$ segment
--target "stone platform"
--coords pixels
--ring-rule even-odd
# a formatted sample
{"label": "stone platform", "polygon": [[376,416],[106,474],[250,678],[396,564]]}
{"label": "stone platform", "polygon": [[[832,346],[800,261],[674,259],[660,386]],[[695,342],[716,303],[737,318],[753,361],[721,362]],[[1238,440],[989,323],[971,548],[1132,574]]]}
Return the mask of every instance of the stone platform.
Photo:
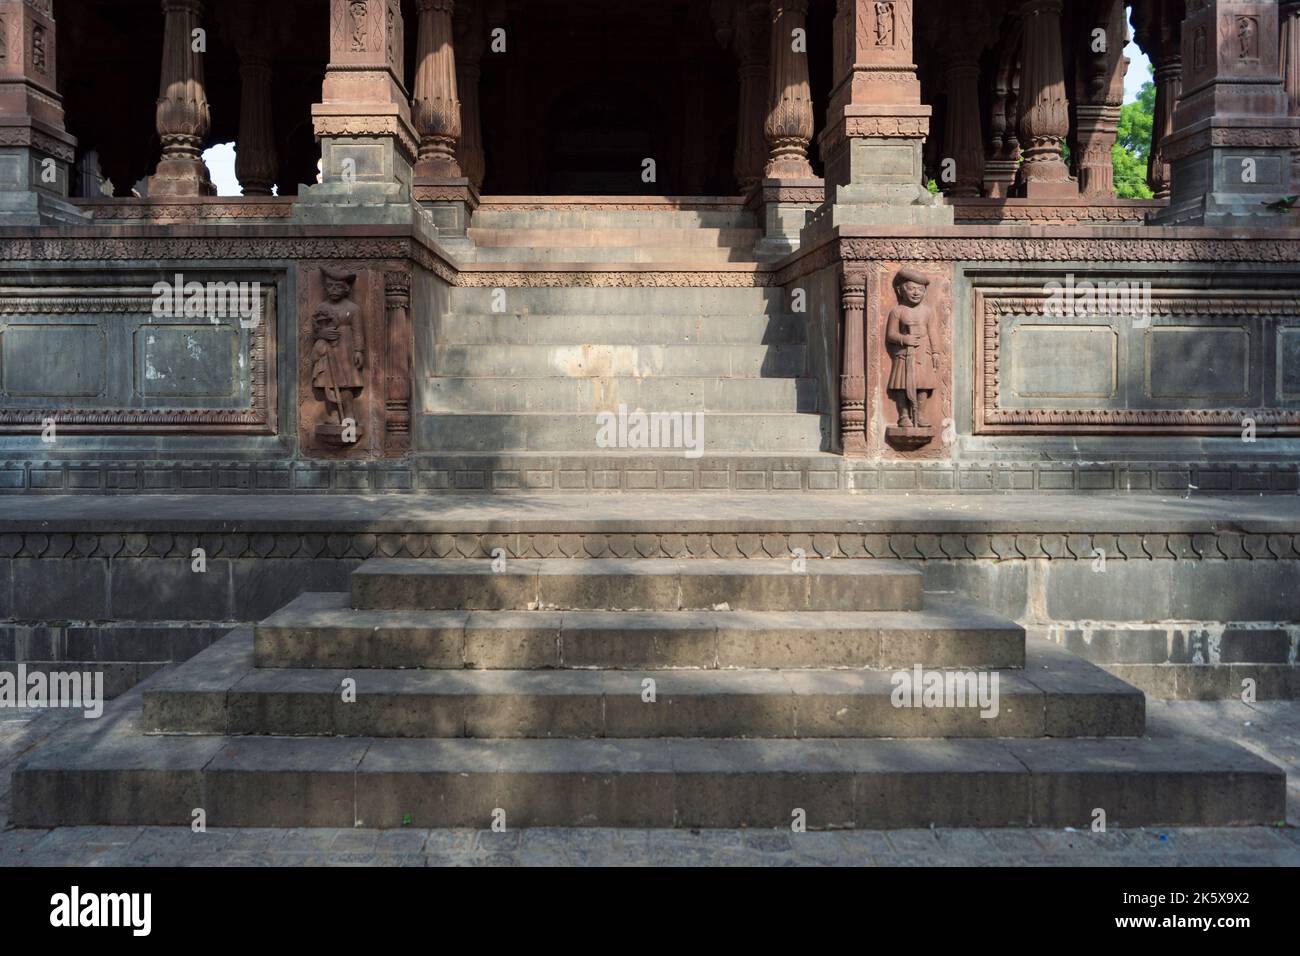
{"label": "stone platform", "polygon": [[[1088,826],[1099,808],[1114,825],[1251,825],[1285,817],[1285,774],[1239,747],[1145,737],[1143,694],[1052,644],[1024,641],[1022,628],[954,599],[926,595],[922,571],[898,560],[668,559],[490,560],[369,559],[352,572],[350,596],[304,598],[253,632],[236,631],[196,658],[117,701],[102,721],[75,722],[13,770],[13,819],[18,826],[179,825],[201,810],[208,826],[483,826],[500,816],[509,826],[776,827],[804,817],[809,828]],[[958,699],[899,699],[894,670],[967,682]],[[495,659],[465,659],[475,644]]]}
{"label": "stone platform", "polygon": [[[629,497],[497,493],[447,496],[61,496],[0,498],[0,667],[75,665],[105,672],[110,693],[119,693],[166,664],[187,659],[235,627],[266,619],[307,591],[341,593],[362,561],[378,556],[423,562],[490,558],[498,548],[511,560],[771,560],[805,555],[807,559],[905,561],[920,569],[926,590],[957,592],[1160,697],[1238,698],[1250,679],[1259,699],[1300,697],[1295,660],[1300,637],[1294,595],[1300,582],[1300,499],[1293,496],[855,496],[648,494]],[[193,571],[194,549],[203,548],[206,571]]]}

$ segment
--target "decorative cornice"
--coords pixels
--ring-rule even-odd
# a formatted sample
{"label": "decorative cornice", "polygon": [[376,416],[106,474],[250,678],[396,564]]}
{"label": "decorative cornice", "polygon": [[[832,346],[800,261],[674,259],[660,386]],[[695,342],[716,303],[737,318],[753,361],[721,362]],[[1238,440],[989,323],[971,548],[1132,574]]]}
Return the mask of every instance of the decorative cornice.
{"label": "decorative cornice", "polygon": [[644,287],[723,288],[767,287],[775,284],[772,272],[756,267],[750,270],[641,271],[637,270],[599,271],[460,271],[455,284],[465,287],[584,287],[607,288]]}
{"label": "decorative cornice", "polygon": [[1168,136],[1162,145],[1163,161],[1172,162],[1211,148],[1272,149],[1294,149],[1300,146],[1300,127],[1234,127],[1215,126],[1184,136]]}

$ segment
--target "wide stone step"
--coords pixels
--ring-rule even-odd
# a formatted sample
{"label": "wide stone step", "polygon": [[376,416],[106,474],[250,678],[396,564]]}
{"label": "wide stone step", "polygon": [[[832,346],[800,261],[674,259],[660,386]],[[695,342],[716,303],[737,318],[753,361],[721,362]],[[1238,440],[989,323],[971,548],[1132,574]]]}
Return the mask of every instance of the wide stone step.
{"label": "wide stone step", "polygon": [[495,571],[493,561],[452,559],[426,560],[372,559],[363,562],[350,576],[353,607],[371,609],[538,610],[542,609],[645,610],[915,610],[921,607],[922,573],[906,564],[869,560],[807,561],[806,570],[795,572],[787,560],[642,560],[590,559],[506,560]]}
{"label": "wide stone step", "polygon": [[710,377],[661,377],[641,378],[623,376],[590,378],[530,377],[429,378],[423,384],[424,398],[422,406],[426,412],[534,412],[589,413],[617,410],[621,404],[630,409],[767,413],[814,413],[817,409],[817,386],[813,379],[775,378],[726,379]]}
{"label": "wide stone step", "polygon": [[585,228],[545,227],[523,228],[471,227],[466,233],[480,250],[502,247],[569,247],[573,248],[642,247],[669,247],[683,249],[711,249],[737,247],[751,247],[764,235],[759,228],[724,228],[695,226],[679,227],[641,227],[616,225],[607,227]]}
{"label": "wide stone step", "polygon": [[618,244],[603,246],[563,246],[547,244],[534,246],[481,247],[475,250],[475,261],[481,263],[546,263],[550,264],[623,263],[633,264],[656,263],[671,264],[686,267],[704,267],[720,263],[756,263],[752,247],[692,246],[651,245],[637,246]]}
{"label": "wide stone step", "polygon": [[536,209],[501,209],[484,203],[475,213],[470,226],[476,229],[550,229],[583,230],[606,229],[753,229],[757,227],[754,215],[738,207],[691,209],[651,209],[619,210],[560,206]]}
{"label": "wide stone step", "polygon": [[[862,670],[836,669],[796,670],[753,669],[656,671],[653,676],[629,670],[377,670],[256,668],[252,632],[243,628],[156,681],[144,694],[144,732],[292,736],[539,738],[727,737],[734,738],[1139,736],[1143,730],[1144,694],[1102,670],[1046,642],[1033,642],[1023,671]],[[917,688],[915,696],[901,697],[904,686]]]}
{"label": "wide stone step", "polygon": [[828,423],[819,414],[784,413],[698,412],[692,409],[666,408],[623,419],[628,423],[625,438],[618,418],[602,420],[599,412],[567,413],[544,411],[501,413],[431,413],[420,415],[414,426],[418,447],[424,451],[512,452],[517,451],[558,452],[624,451],[630,454],[661,452],[683,456],[717,452],[818,451],[826,444]]}
{"label": "wide stone step", "polygon": [[511,314],[473,313],[445,315],[441,320],[439,340],[445,344],[468,345],[500,344],[519,345],[572,345],[586,342],[610,345],[758,345],[799,344],[803,337],[803,318],[791,315],[605,314]]}
{"label": "wide stone step", "polygon": [[580,377],[643,376],[796,377],[805,371],[805,352],[802,343],[769,345],[751,344],[622,345],[607,343],[583,344],[521,345],[505,344],[481,345],[438,345],[433,348],[434,373],[439,376],[463,377],[484,376],[557,376]]}
{"label": "wide stone step", "polygon": [[683,315],[737,315],[790,314],[790,302],[783,289],[767,287],[674,287],[662,286],[630,287],[595,287],[576,285],[568,286],[505,287],[499,290],[491,286],[452,287],[450,309],[454,314],[492,314],[503,308],[505,314],[645,315],[657,313]]}
{"label": "wide stone step", "polygon": [[802,815],[808,828],[1013,827],[1088,827],[1101,807],[1110,827],[1262,825],[1285,818],[1285,771],[1231,743],[1153,735],[1134,739],[712,739],[688,738],[581,739],[442,739],[149,736],[140,731],[140,697],[132,695],[111,703],[100,721],[69,721],[54,739],[20,761],[12,775],[12,821],[19,827],[90,825],[192,825],[196,808],[203,809],[208,827],[486,827],[504,814],[505,826],[700,827],[788,827]]}
{"label": "wide stone step", "polygon": [[588,668],[653,670],[675,668],[909,668],[918,663],[927,668],[1019,668],[1025,664],[1024,630],[1016,623],[951,594],[925,593],[922,611],[558,611],[368,610],[351,608],[351,594],[307,592],[254,627],[256,665],[267,668],[474,668],[485,669]]}

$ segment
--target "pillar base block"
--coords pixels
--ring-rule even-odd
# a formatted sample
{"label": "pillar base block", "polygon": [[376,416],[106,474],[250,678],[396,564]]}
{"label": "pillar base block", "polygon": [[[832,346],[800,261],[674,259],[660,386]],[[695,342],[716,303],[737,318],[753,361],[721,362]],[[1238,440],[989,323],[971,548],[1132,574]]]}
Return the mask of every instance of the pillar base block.
{"label": "pillar base block", "polygon": [[821,205],[824,194],[824,180],[814,177],[792,179],[764,178],[749,195],[745,207],[749,211],[755,212],[765,235],[756,245],[753,251],[759,260],[777,259],[794,251],[799,247],[801,233],[810,216]]}
{"label": "pillar base block", "polygon": [[409,153],[392,136],[380,135],[322,136],[322,182],[301,191],[292,213],[295,221],[311,224],[410,224],[419,220],[419,206],[412,197],[412,173]]}
{"label": "pillar base block", "polygon": [[0,140],[12,145],[0,146],[0,224],[18,226],[63,225],[85,225],[91,217],[69,201],[71,166],[76,140],[64,131],[29,117],[17,121],[0,119]]}
{"label": "pillar base block", "polygon": [[474,258],[475,246],[467,236],[467,230],[473,215],[480,203],[480,195],[477,189],[467,177],[429,177],[417,175],[413,187],[413,197],[430,216],[437,230],[438,242],[462,258]]}
{"label": "pillar base block", "polygon": [[1293,152],[1300,143],[1300,117],[1264,117],[1216,117],[1174,134],[1167,143],[1166,154],[1171,160],[1172,186],[1169,205],[1156,213],[1148,221],[1154,225],[1255,226],[1284,226],[1294,224],[1294,212],[1272,205],[1295,192],[1299,184],[1293,177]]}

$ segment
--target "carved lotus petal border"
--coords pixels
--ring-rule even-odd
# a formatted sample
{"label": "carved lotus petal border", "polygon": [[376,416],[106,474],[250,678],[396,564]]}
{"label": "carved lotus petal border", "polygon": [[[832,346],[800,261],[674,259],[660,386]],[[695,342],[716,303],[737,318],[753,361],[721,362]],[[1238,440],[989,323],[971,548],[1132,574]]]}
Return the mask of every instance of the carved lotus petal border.
{"label": "carved lotus petal border", "polygon": [[124,532],[78,533],[0,532],[0,558],[76,560],[134,557],[191,561],[193,548],[204,547],[208,557],[238,560],[289,559],[355,560],[369,558],[490,558],[501,548],[509,558],[650,558],[775,560],[795,557],[799,549],[807,558],[905,560],[913,562],[994,560],[1005,561],[1093,561],[1099,549],[1109,561],[1300,560],[1300,534],[1253,534],[1225,532],[1199,534],[1074,532],[990,533],[876,533],[768,532],[760,534],[649,532],[634,534],[474,533],[309,533],[274,531],[247,533]]}

